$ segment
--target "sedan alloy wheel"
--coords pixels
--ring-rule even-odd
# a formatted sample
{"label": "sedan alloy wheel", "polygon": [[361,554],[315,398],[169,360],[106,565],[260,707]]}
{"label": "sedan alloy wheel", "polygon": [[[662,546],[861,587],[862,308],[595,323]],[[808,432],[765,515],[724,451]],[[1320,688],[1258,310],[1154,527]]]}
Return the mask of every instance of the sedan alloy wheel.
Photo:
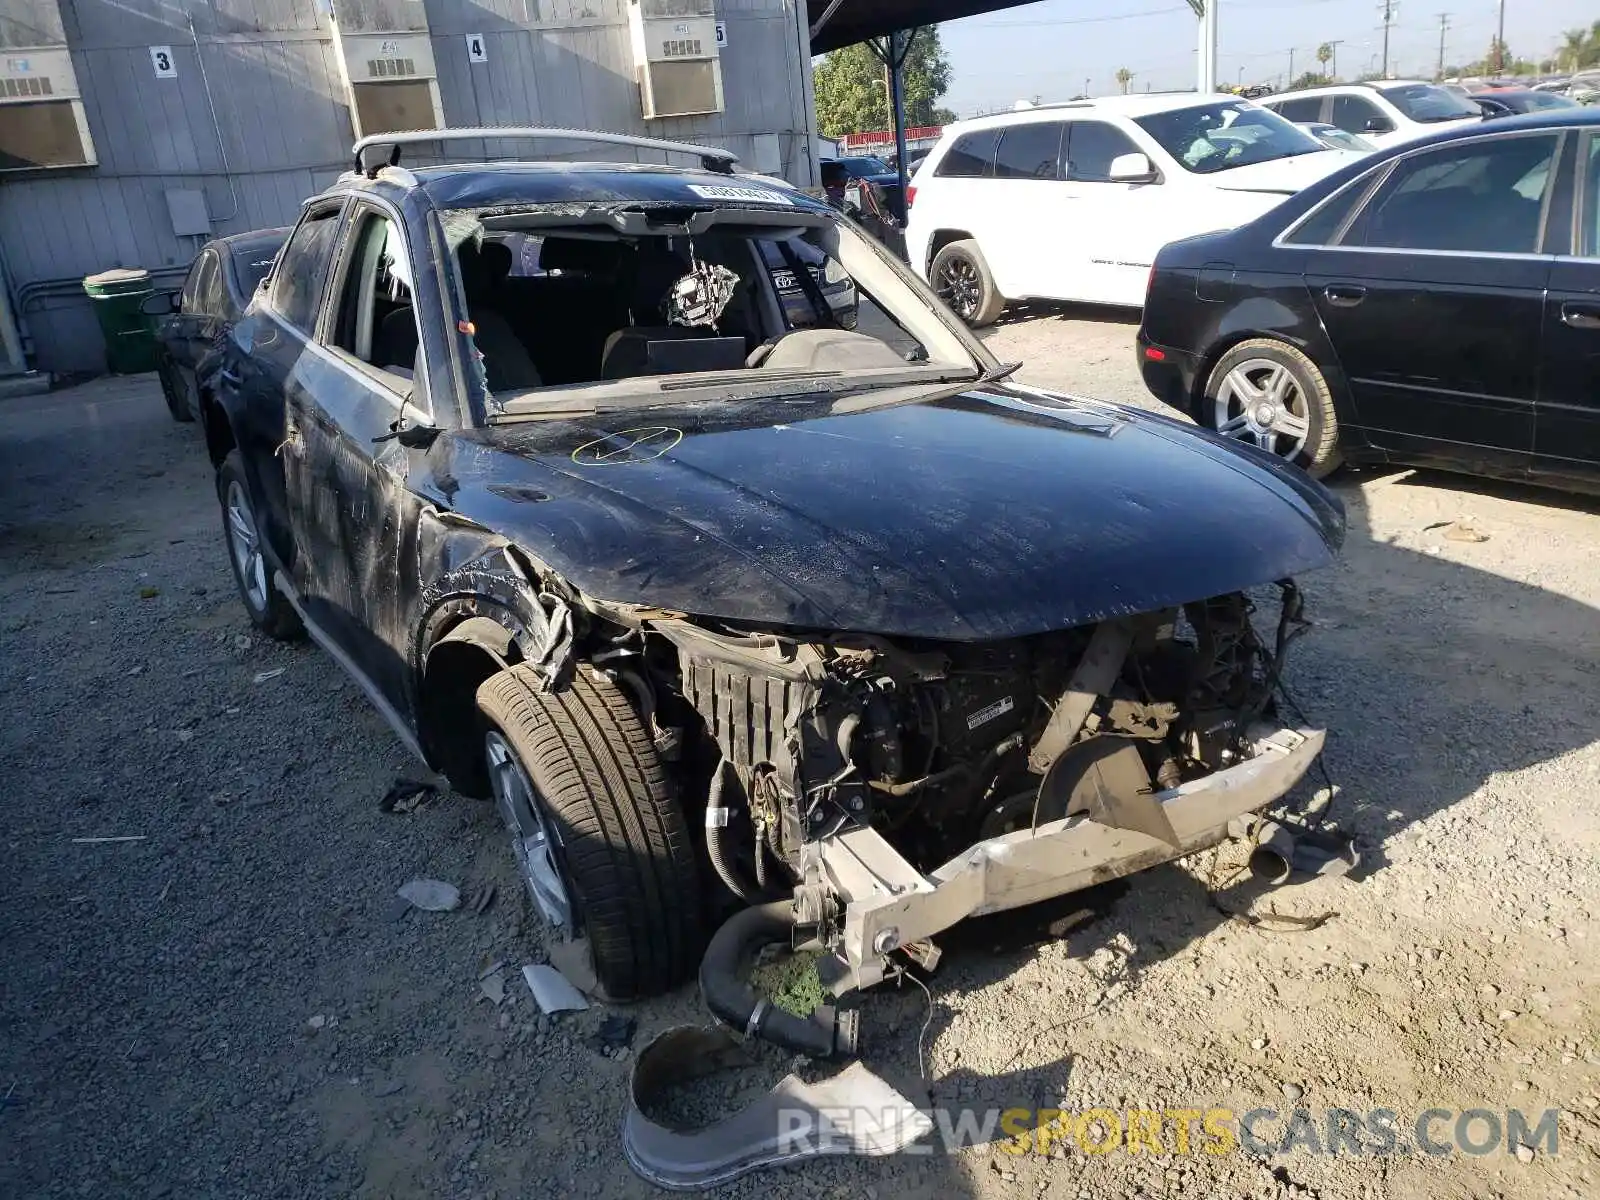
{"label": "sedan alloy wheel", "polygon": [[1252,358],[1235,365],[1223,379],[1214,400],[1213,427],[1222,435],[1247,441],[1292,461],[1304,452],[1310,429],[1308,401],[1295,377],[1284,364],[1265,358]]}

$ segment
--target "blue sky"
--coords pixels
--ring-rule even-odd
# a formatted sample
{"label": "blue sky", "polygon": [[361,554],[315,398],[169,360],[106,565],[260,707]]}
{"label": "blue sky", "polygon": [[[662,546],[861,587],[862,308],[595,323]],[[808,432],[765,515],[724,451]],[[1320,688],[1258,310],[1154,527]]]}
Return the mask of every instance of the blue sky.
{"label": "blue sky", "polygon": [[[1193,87],[1197,22],[1184,0],[1047,0],[943,25],[940,32],[955,70],[945,104],[961,116],[1009,106],[1019,98],[1063,99],[1081,91],[1088,79],[1095,94],[1113,91],[1115,70],[1123,66],[1134,72],[1133,90]],[[1342,38],[1337,60],[1341,76],[1353,76],[1375,64],[1381,45],[1381,0],[1220,0],[1219,79],[1229,81],[1268,82],[1287,76],[1292,45],[1296,74],[1315,66],[1314,51],[1319,42]],[[1483,56],[1497,26],[1497,0],[1395,0],[1396,20],[1391,32],[1391,63],[1408,76],[1431,75],[1438,53],[1440,12],[1450,12],[1450,29],[1446,36],[1447,59],[1469,61]],[[1600,18],[1600,4],[1592,0],[1506,0],[1506,40],[1512,54],[1548,55],[1564,29],[1585,26]]]}

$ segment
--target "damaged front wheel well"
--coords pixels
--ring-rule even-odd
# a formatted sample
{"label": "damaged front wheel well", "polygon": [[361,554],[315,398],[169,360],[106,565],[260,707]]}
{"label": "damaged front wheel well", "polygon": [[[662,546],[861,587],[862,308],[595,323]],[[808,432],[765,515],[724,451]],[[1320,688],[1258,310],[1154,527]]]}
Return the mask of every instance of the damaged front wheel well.
{"label": "damaged front wheel well", "polygon": [[420,738],[432,764],[446,775],[455,791],[481,799],[490,793],[483,753],[483,726],[476,704],[477,688],[490,677],[523,659],[510,631],[495,620],[482,616],[469,618],[452,627],[427,653],[419,691],[418,708]]}

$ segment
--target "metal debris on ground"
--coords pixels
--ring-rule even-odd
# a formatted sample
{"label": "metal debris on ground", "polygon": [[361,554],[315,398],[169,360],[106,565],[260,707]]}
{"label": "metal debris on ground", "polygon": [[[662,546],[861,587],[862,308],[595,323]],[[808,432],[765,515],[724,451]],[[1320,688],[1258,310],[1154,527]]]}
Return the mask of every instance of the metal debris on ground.
{"label": "metal debris on ground", "polygon": [[552,966],[541,964],[529,964],[522,967],[522,973],[542,1012],[548,1014],[567,1011],[583,1011],[589,1007],[587,1000],[563,975]]}
{"label": "metal debris on ground", "polygon": [[485,883],[472,887],[466,894],[463,905],[474,915],[482,916],[492,904],[497,894],[496,886],[492,883]]}
{"label": "metal debris on ground", "polygon": [[392,782],[380,801],[380,811],[387,813],[399,813],[404,814],[414,812],[428,804],[438,793],[433,783],[401,777]]}
{"label": "metal debris on ground", "polygon": [[459,889],[447,882],[424,878],[411,880],[400,888],[397,894],[415,908],[433,912],[453,911],[460,906],[461,900]]}
{"label": "metal debris on ground", "polygon": [[630,1047],[637,1029],[637,1021],[634,1017],[614,1014],[605,1017],[595,1031],[585,1039],[587,1046],[599,1053],[608,1057]]}
{"label": "metal debris on ground", "polygon": [[281,667],[271,669],[259,672],[254,676],[254,683],[259,684],[270,680],[284,674],[286,668]]}
{"label": "metal debris on ground", "polygon": [[554,942],[548,948],[548,957],[551,965],[576,988],[587,995],[598,995],[599,985],[593,970],[590,946],[586,937]]}
{"label": "metal debris on ground", "polygon": [[1469,519],[1455,521],[1437,522],[1424,526],[1423,532],[1441,530],[1445,540],[1472,543],[1480,543],[1489,541],[1491,536],[1474,527]]}
{"label": "metal debris on ground", "polygon": [[692,1131],[670,1128],[645,1115],[669,1089],[719,1070],[738,1047],[733,1035],[722,1027],[678,1027],[662,1033],[640,1052],[632,1076],[622,1141],[629,1164],[643,1178],[663,1188],[683,1191],[704,1189],[760,1169],[823,1154],[891,1155],[930,1132],[934,1122],[906,1097],[858,1061],[827,1079],[808,1084],[790,1073],[765,1096],[723,1120]]}

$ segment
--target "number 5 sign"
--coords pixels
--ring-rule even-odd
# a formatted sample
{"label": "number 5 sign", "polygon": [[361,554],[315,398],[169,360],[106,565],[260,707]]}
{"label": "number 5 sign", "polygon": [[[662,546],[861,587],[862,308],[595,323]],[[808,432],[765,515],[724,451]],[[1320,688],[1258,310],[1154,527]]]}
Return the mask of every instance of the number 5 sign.
{"label": "number 5 sign", "polygon": [[171,46],[150,46],[149,51],[156,78],[176,78],[177,72]]}
{"label": "number 5 sign", "polygon": [[469,61],[473,63],[487,63],[487,53],[485,44],[481,34],[468,34],[465,39]]}

